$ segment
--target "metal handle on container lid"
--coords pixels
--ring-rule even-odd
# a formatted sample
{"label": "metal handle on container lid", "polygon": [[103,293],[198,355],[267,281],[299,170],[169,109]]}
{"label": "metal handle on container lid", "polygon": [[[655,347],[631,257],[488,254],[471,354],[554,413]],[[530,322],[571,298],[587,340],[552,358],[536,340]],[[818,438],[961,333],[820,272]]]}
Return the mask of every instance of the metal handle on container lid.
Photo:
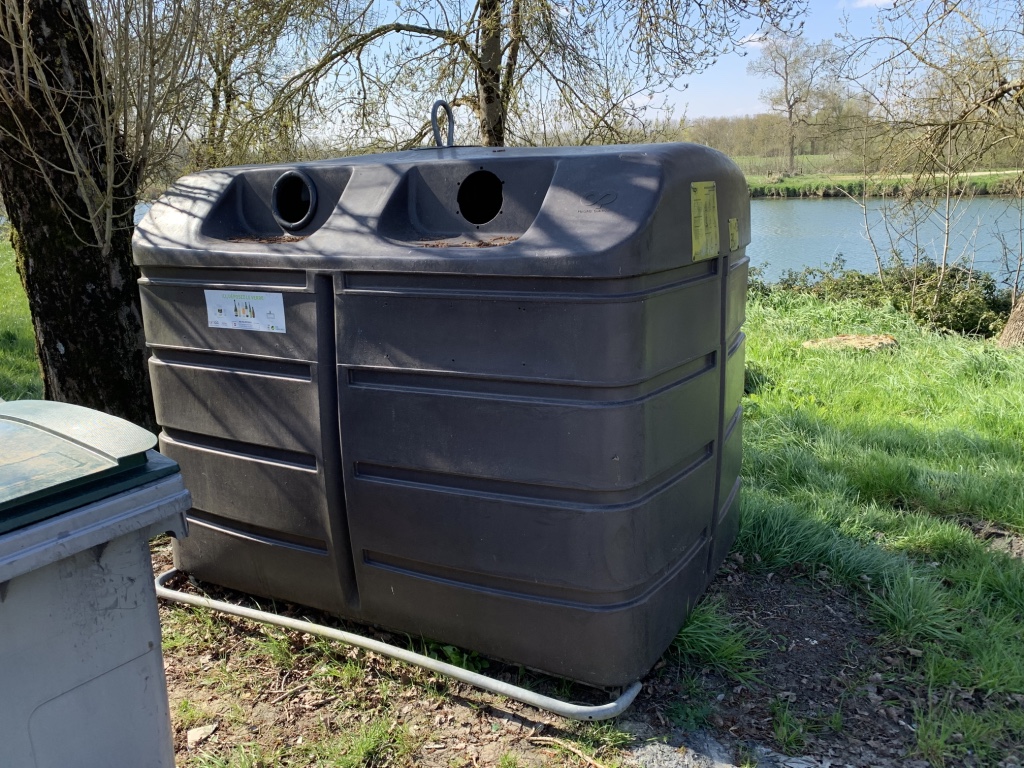
{"label": "metal handle on container lid", "polygon": [[[431,112],[431,124],[436,147],[450,147],[454,146],[454,117],[452,108],[447,101],[439,99],[433,105]],[[443,145],[438,120],[438,113],[439,109],[443,109],[447,117],[447,143]]]}

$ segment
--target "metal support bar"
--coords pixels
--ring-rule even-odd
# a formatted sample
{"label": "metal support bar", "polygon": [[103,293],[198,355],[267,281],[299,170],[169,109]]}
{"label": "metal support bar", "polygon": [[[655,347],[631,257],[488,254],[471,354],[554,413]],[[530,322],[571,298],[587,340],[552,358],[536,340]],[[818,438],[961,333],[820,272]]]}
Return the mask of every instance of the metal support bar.
{"label": "metal support bar", "polygon": [[308,621],[288,618],[269,612],[238,606],[225,602],[185,593],[164,586],[169,580],[180,573],[177,569],[172,569],[158,576],[155,582],[157,596],[163,599],[209,609],[289,629],[316,635],[357,647],[441,674],[473,686],[570,719],[592,721],[604,720],[616,717],[630,706],[642,688],[641,681],[634,682],[615,700],[607,704],[592,706],[576,705],[546,696],[395,646],[358,635]]}

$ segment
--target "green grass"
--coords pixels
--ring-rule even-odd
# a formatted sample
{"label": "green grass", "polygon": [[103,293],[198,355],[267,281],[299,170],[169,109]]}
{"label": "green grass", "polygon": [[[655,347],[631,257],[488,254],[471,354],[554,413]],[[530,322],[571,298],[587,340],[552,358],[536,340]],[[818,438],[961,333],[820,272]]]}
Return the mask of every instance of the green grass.
{"label": "green grass", "polygon": [[773,735],[785,754],[792,755],[798,754],[806,745],[806,726],[804,722],[790,711],[788,702],[779,701],[772,708],[772,717]]}
{"label": "green grass", "polygon": [[356,733],[343,736],[317,749],[321,754],[324,764],[341,768],[356,768],[356,766],[401,764],[411,751],[411,743],[403,727],[395,721],[379,718],[360,728]]}
{"label": "green grass", "polygon": [[267,626],[259,637],[255,638],[249,646],[248,653],[257,657],[264,657],[270,660],[276,669],[292,669],[299,661],[294,642],[298,633],[271,626]]}
{"label": "green grass", "polygon": [[708,692],[702,684],[699,675],[695,673],[681,670],[679,676],[678,685],[680,694],[678,698],[672,701],[665,710],[665,715],[673,726],[689,731],[706,727],[711,720],[715,707],[714,697]]}
{"label": "green grass", "polygon": [[13,251],[5,236],[0,230],[0,398],[8,400],[42,398],[43,392],[41,372],[35,353],[34,336],[28,310],[28,304],[16,269]]}
{"label": "green grass", "polygon": [[[753,173],[746,175],[751,197],[787,198],[863,196],[897,196],[904,193],[915,184],[910,176],[872,177],[866,180],[861,173],[827,172],[827,166],[815,166],[809,161],[804,164],[798,164],[798,173],[778,180],[775,174]],[[990,171],[968,176],[957,181],[958,188],[975,195],[1020,195],[1020,171]]]}
{"label": "green grass", "polygon": [[[575,721],[569,725],[567,735],[573,747],[600,760],[602,765],[613,766],[619,765],[620,750],[636,741],[633,735],[618,728],[614,721],[589,722]],[[555,743],[554,748],[569,758],[573,753]]]}
{"label": "green grass", "polygon": [[732,678],[743,685],[758,682],[754,663],[763,654],[754,647],[754,636],[750,630],[736,625],[723,611],[720,600],[704,600],[693,609],[686,623],[673,641],[673,650],[688,664],[710,668]]}
{"label": "green grass", "polygon": [[215,755],[205,752],[201,752],[187,764],[193,768],[271,768],[279,764],[284,755],[282,750],[267,750],[255,744],[237,746],[230,750],[229,754],[223,756]]}
{"label": "green grass", "polygon": [[[973,714],[939,706],[920,711],[919,752],[937,765],[966,751],[997,756],[1024,740],[1021,718],[1012,716],[1014,697],[1024,694],[1024,562],[992,549],[970,527],[986,523],[1020,536],[1024,528],[1024,352],[999,350],[990,342],[928,332],[897,311],[870,309],[856,302],[823,303],[811,297],[777,293],[751,298],[748,308],[748,367],[744,430],[744,496],[738,549],[754,567],[773,570],[798,564],[827,569],[834,580],[863,595],[886,643],[898,649],[911,648],[919,655],[908,682],[939,696],[946,690],[975,690],[986,704]],[[844,333],[890,333],[900,341],[896,351],[866,352],[802,348],[801,342]],[[779,727],[790,734],[784,716]]]}
{"label": "green grass", "polygon": [[215,718],[208,712],[188,699],[183,699],[177,704],[176,711],[177,720],[182,728],[189,729],[206,723],[211,721]]}
{"label": "green grass", "polygon": [[207,750],[201,751],[186,764],[193,768],[276,768],[283,765],[316,766],[326,768],[356,768],[366,766],[404,765],[410,756],[412,744],[404,728],[395,720],[388,718],[376,718],[353,732],[330,735],[311,743],[294,746],[283,746],[271,749],[254,743],[235,746],[225,754],[217,754]]}

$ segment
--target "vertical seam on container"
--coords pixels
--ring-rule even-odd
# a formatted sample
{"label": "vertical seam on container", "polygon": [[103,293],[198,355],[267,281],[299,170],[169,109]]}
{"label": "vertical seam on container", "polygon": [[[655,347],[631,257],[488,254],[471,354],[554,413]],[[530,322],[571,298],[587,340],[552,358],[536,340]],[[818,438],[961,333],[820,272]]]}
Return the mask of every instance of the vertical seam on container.
{"label": "vertical seam on container", "polygon": [[334,279],[331,274],[316,274],[313,279],[316,304],[317,334],[317,378],[324,484],[332,550],[336,563],[341,593],[349,610],[358,611],[359,599],[354,566],[343,476],[336,334],[337,330]]}
{"label": "vertical seam on container", "polygon": [[716,554],[715,540],[718,530],[718,513],[722,494],[723,446],[725,427],[725,417],[724,410],[727,381],[727,370],[729,361],[726,319],[728,308],[728,294],[730,270],[726,268],[726,260],[730,257],[719,254],[716,261],[716,272],[719,280],[720,302],[720,311],[718,319],[719,335],[717,362],[719,367],[718,406],[717,411],[717,430],[715,452],[715,486],[713,496],[713,502],[708,529],[709,544],[705,569],[706,578],[710,581],[714,574],[712,559]]}

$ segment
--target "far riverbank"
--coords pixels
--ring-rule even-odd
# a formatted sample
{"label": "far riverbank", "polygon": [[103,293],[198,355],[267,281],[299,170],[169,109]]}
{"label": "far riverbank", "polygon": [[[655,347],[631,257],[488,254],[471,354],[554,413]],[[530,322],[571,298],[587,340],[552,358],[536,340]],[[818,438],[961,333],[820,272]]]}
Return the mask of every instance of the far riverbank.
{"label": "far riverbank", "polygon": [[[799,174],[782,178],[749,174],[747,180],[751,198],[774,198],[893,197],[906,196],[913,191],[914,179],[908,176],[878,180],[850,174]],[[975,174],[959,179],[952,193],[973,196],[1010,196],[1021,197],[1024,193],[1024,179],[1021,171],[1000,171]]]}

